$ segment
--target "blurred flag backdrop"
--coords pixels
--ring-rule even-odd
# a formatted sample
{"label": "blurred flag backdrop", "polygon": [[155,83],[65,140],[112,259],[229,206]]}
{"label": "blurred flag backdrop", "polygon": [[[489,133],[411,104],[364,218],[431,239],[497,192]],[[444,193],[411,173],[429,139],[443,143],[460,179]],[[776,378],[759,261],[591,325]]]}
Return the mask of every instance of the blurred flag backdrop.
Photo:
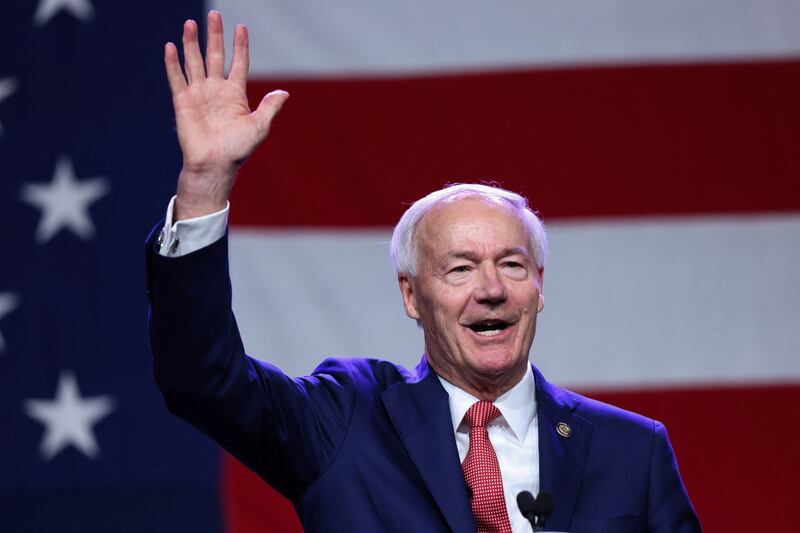
{"label": "blurred flag backdrop", "polygon": [[631,0],[466,2],[408,2],[235,0],[122,4],[94,0],[37,0],[7,8],[0,20],[0,220],[5,243],[0,264],[0,418],[3,458],[0,474],[2,531],[290,531],[300,529],[286,503],[192,428],[168,414],[153,383],[146,336],[142,241],[173,193],[180,160],[161,59],[164,41],[179,41],[182,21],[219,8],[229,30],[240,21],[251,31],[251,98],[254,105],[266,91],[282,87],[292,94],[270,137],[241,172],[231,203],[231,247],[235,305],[248,352],[295,374],[307,373],[327,355],[371,355],[414,366],[422,351],[421,333],[405,316],[386,252],[391,228],[409,202],[450,181],[493,181],[527,196],[549,226],[551,249],[544,282],[545,304],[531,358],[552,381],[666,422],[687,487],[707,531],[758,527],[790,532],[795,479],[800,473],[800,310],[800,100],[800,6],[790,0],[678,1],[656,5]]}

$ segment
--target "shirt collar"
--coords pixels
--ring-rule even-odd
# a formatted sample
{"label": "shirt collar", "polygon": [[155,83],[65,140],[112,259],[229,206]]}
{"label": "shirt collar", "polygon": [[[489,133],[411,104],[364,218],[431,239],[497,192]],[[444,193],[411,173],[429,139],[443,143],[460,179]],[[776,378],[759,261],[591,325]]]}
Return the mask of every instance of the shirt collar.
{"label": "shirt collar", "polygon": [[[517,384],[499,397],[493,403],[500,410],[502,417],[514,434],[520,441],[524,440],[533,420],[536,415],[535,381],[530,365],[527,365],[527,372]],[[449,396],[449,401],[454,433],[458,432],[467,410],[479,399],[436,374]]]}

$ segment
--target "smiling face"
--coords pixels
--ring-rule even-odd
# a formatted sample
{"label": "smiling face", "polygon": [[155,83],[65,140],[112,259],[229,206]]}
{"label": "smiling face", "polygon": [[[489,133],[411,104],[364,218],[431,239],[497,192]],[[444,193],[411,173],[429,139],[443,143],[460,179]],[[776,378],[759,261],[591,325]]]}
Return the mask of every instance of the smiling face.
{"label": "smiling face", "polygon": [[519,381],[527,371],[528,355],[534,337],[537,313],[542,310],[544,302],[541,292],[542,273],[536,268],[528,232],[513,207],[502,201],[479,196],[468,196],[434,206],[419,222],[416,233],[417,271],[415,276],[400,275],[399,279],[407,315],[421,322],[424,331],[426,356],[431,366],[441,377],[480,398],[492,401]]}

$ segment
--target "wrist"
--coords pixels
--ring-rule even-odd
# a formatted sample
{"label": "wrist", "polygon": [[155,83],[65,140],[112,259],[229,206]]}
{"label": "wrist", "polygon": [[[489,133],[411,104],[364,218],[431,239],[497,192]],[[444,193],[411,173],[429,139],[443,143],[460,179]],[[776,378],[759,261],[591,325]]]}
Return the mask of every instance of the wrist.
{"label": "wrist", "polygon": [[175,203],[174,222],[206,215],[220,211],[226,207],[234,177],[218,173],[201,173],[183,168],[179,177]]}

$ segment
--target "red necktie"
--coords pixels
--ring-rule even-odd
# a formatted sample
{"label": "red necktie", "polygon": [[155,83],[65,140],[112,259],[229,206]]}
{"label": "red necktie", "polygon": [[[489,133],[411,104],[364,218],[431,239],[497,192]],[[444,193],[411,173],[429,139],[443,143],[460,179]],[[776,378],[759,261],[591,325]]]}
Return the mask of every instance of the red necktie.
{"label": "red necktie", "polygon": [[462,464],[466,482],[470,492],[472,511],[479,533],[511,533],[511,526],[506,507],[499,464],[495,451],[489,439],[486,425],[502,414],[490,401],[478,401],[470,407],[464,418],[470,428],[470,440],[468,452]]}

